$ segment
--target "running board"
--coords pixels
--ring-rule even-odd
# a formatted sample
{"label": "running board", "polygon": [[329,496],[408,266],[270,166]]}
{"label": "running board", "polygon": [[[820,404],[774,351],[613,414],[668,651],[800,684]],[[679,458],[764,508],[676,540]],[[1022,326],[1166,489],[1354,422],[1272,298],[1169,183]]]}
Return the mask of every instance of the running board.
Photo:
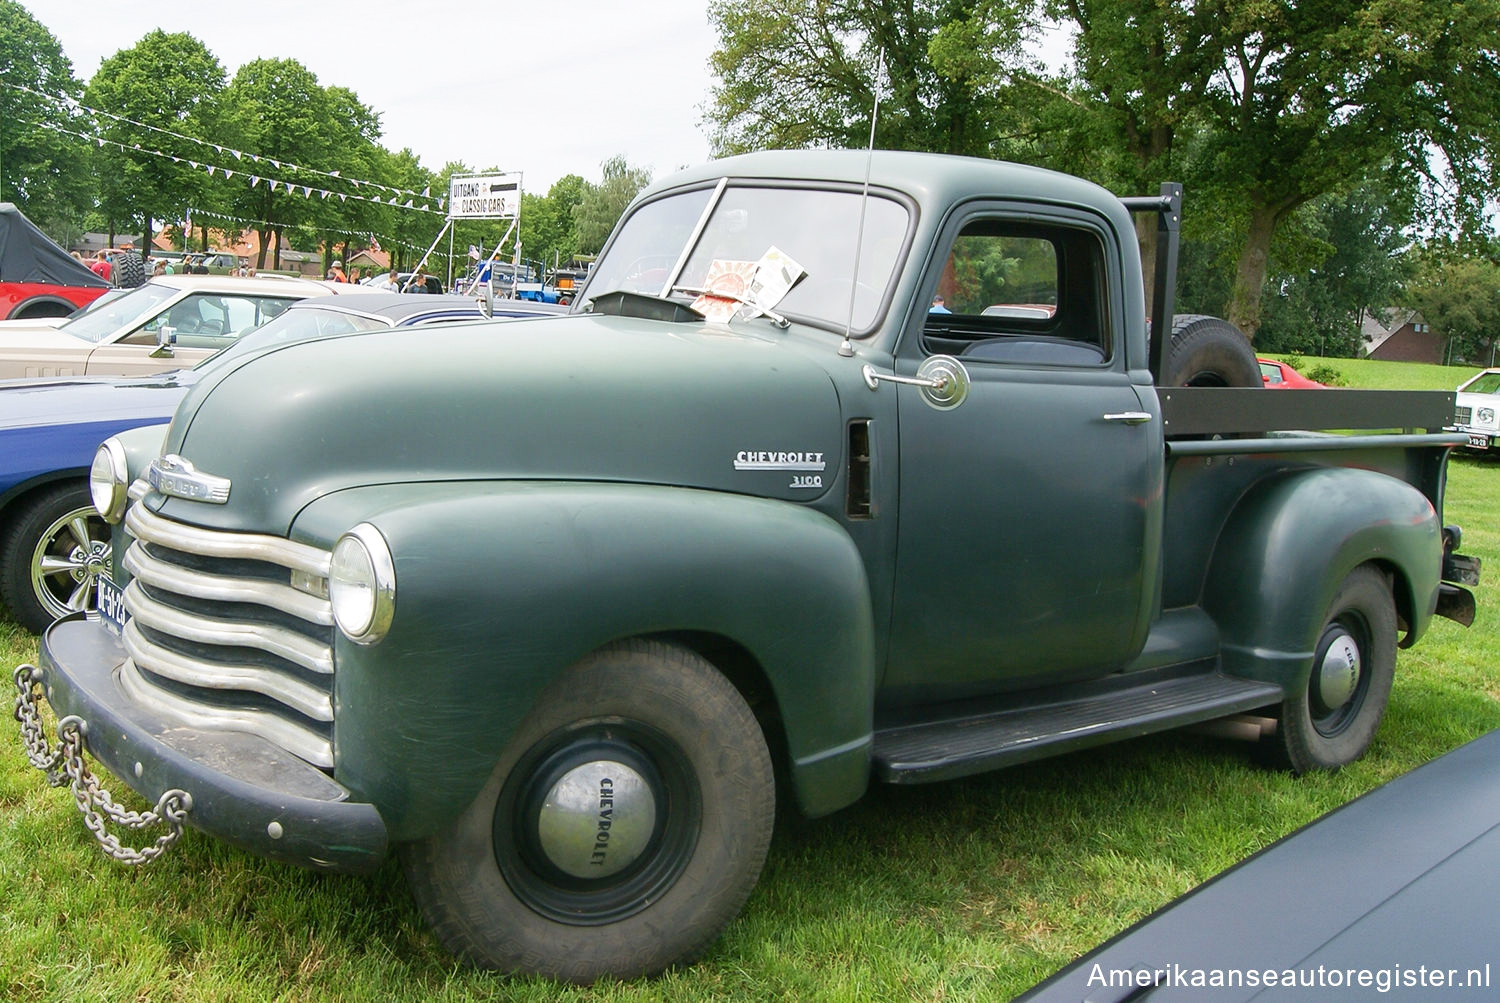
{"label": "running board", "polygon": [[874,738],[873,763],[876,779],[892,783],[925,783],[969,775],[1103,743],[1210,720],[1281,702],[1284,694],[1278,685],[1208,672],[1173,678],[1157,677],[1138,685],[1046,704],[876,730]]}

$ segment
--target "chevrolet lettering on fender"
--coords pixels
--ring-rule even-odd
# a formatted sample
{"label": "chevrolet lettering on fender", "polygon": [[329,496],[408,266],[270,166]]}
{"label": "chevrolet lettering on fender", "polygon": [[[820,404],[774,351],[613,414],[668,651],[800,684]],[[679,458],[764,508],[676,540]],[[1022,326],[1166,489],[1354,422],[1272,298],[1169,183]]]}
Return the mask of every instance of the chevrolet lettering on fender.
{"label": "chevrolet lettering on fender", "polygon": [[747,452],[743,451],[736,454],[734,464],[736,470],[821,471],[825,469],[824,454],[819,452]]}
{"label": "chevrolet lettering on fender", "polygon": [[[1470,622],[1479,570],[1441,515],[1454,395],[1379,391],[1266,393],[1247,339],[1222,319],[1171,313],[1181,188],[1123,199],[1082,180],[1019,165],[913,153],[798,151],[725,158],[655,183],[628,208],[566,315],[513,325],[502,338],[476,323],[283,344],[205,371],[167,426],[128,431],[108,440],[90,478],[95,504],[115,528],[105,588],[119,629],[77,614],[44,632],[39,665],[17,668],[17,709],[33,764],[82,776],[97,763],[156,805],[167,844],[186,828],[298,866],[367,873],[395,853],[433,935],[469,965],[578,981],[652,974],[697,956],[737,914],[760,875],[778,808],[820,817],[853,803],[874,783],[932,783],[1159,730],[1224,719],[1292,772],[1336,768],[1362,756],[1382,718],[1401,646],[1417,643],[1437,615]],[[1132,212],[1151,215],[1161,241],[1149,312]],[[65,724],[45,731],[46,703]]]}

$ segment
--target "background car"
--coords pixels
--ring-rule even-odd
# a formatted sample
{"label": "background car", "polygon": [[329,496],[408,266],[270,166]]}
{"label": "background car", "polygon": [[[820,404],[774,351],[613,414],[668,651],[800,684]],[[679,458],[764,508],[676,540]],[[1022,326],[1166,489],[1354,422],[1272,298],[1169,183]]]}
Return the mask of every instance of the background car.
{"label": "background car", "polygon": [[1500,411],[1500,369],[1486,369],[1457,388],[1455,422],[1454,428],[1467,434],[1469,448],[1480,450],[1500,449],[1500,425],[1497,421],[1497,415]]}
{"label": "background car", "polygon": [[[109,528],[92,507],[87,484],[88,470],[100,441],[125,429],[168,422],[185,392],[209,367],[293,341],[445,322],[484,319],[483,306],[475,300],[459,297],[359,292],[293,302],[279,317],[195,369],[131,378],[107,377],[0,382],[0,598],[18,622],[36,633],[57,617],[76,610],[93,608],[95,579],[108,565],[111,554]],[[498,319],[554,315],[564,308],[516,301],[497,301],[491,314]]]}
{"label": "background car", "polygon": [[0,203],[0,320],[34,320],[52,317],[63,317],[101,295],[110,285],[45,235],[11,203]]}
{"label": "background car", "polygon": [[1481,737],[1341,807],[1195,889],[1074,962],[1020,998],[1027,1003],[1097,1000],[1391,999],[1424,1001],[1456,994],[1457,998],[1494,999],[1500,976],[1494,937],[1494,906],[1500,895],[1500,730]]}
{"label": "background car", "polygon": [[56,327],[45,324],[0,327],[0,379],[90,375],[140,375],[190,366],[232,343],[238,336],[267,322],[298,300],[342,291],[335,284],[279,277],[175,276],[160,276]]}
{"label": "background car", "polygon": [[1294,389],[1328,388],[1327,384],[1320,383],[1309,379],[1287,364],[1269,359],[1257,358],[1263,381],[1267,388]]}

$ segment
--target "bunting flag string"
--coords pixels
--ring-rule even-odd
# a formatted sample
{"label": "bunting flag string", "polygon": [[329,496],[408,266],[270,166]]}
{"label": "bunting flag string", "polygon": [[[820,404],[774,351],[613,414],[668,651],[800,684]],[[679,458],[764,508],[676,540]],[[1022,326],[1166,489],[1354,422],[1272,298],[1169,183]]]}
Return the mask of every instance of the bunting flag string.
{"label": "bunting flag string", "polygon": [[[288,229],[325,235],[333,235],[368,243],[374,251],[394,245],[416,252],[426,251],[426,247],[393,237],[383,237],[371,231],[354,231],[335,228],[296,226]],[[191,209],[189,213],[195,226],[202,225],[202,219],[234,224],[243,229],[258,229],[281,225],[262,220],[247,219],[211,210]],[[443,252],[435,252],[435,256],[447,257]]]}
{"label": "bunting flag string", "polygon": [[291,196],[301,192],[303,198],[311,199],[315,194],[323,199],[336,195],[343,202],[354,200],[441,215],[446,205],[446,199],[439,199],[434,207],[416,204],[412,198],[401,203],[397,195],[391,195],[388,199],[378,195],[369,196],[343,193],[222,167],[218,165],[202,163],[137,144],[127,145],[101,136],[83,133],[52,123],[37,123],[48,129],[95,143],[99,147],[112,146],[126,151],[154,156],[189,165],[194,170],[203,169],[210,178],[220,174],[228,180],[242,173],[252,189],[264,182],[271,193],[281,189]]}
{"label": "bunting flag string", "polygon": [[[19,84],[0,80],[0,84],[52,102],[74,111],[110,119],[213,149],[218,153],[233,156],[237,162],[268,163],[277,171],[295,171],[334,179],[351,185],[357,189],[363,187],[402,196],[432,198],[430,186],[419,192],[371,181],[343,177],[340,170],[324,171],[241,150],[132,119],[85,105],[75,99],[47,94]],[[99,139],[101,147],[108,143],[125,148],[123,144],[98,137],[84,137]],[[366,198],[365,201],[380,201],[390,205],[395,203],[384,198]],[[438,208],[443,208],[446,199],[439,199]],[[137,142],[131,148],[140,150],[142,146]],[[346,198],[361,198],[362,196],[350,194]],[[55,131],[69,132],[60,128]]]}

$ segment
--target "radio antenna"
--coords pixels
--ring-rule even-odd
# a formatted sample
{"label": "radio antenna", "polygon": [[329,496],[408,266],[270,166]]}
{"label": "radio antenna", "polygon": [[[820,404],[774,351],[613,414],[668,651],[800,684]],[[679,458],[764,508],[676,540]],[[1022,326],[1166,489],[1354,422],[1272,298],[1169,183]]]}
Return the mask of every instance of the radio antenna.
{"label": "radio antenna", "polygon": [[853,270],[850,286],[850,301],[844,336],[838,350],[840,356],[853,357],[854,348],[850,338],[858,288],[858,280],[873,157],[873,151],[881,90],[881,82],[884,76],[883,49],[878,51],[878,62],[873,87],[874,98],[873,102],[866,170],[863,186]]}

